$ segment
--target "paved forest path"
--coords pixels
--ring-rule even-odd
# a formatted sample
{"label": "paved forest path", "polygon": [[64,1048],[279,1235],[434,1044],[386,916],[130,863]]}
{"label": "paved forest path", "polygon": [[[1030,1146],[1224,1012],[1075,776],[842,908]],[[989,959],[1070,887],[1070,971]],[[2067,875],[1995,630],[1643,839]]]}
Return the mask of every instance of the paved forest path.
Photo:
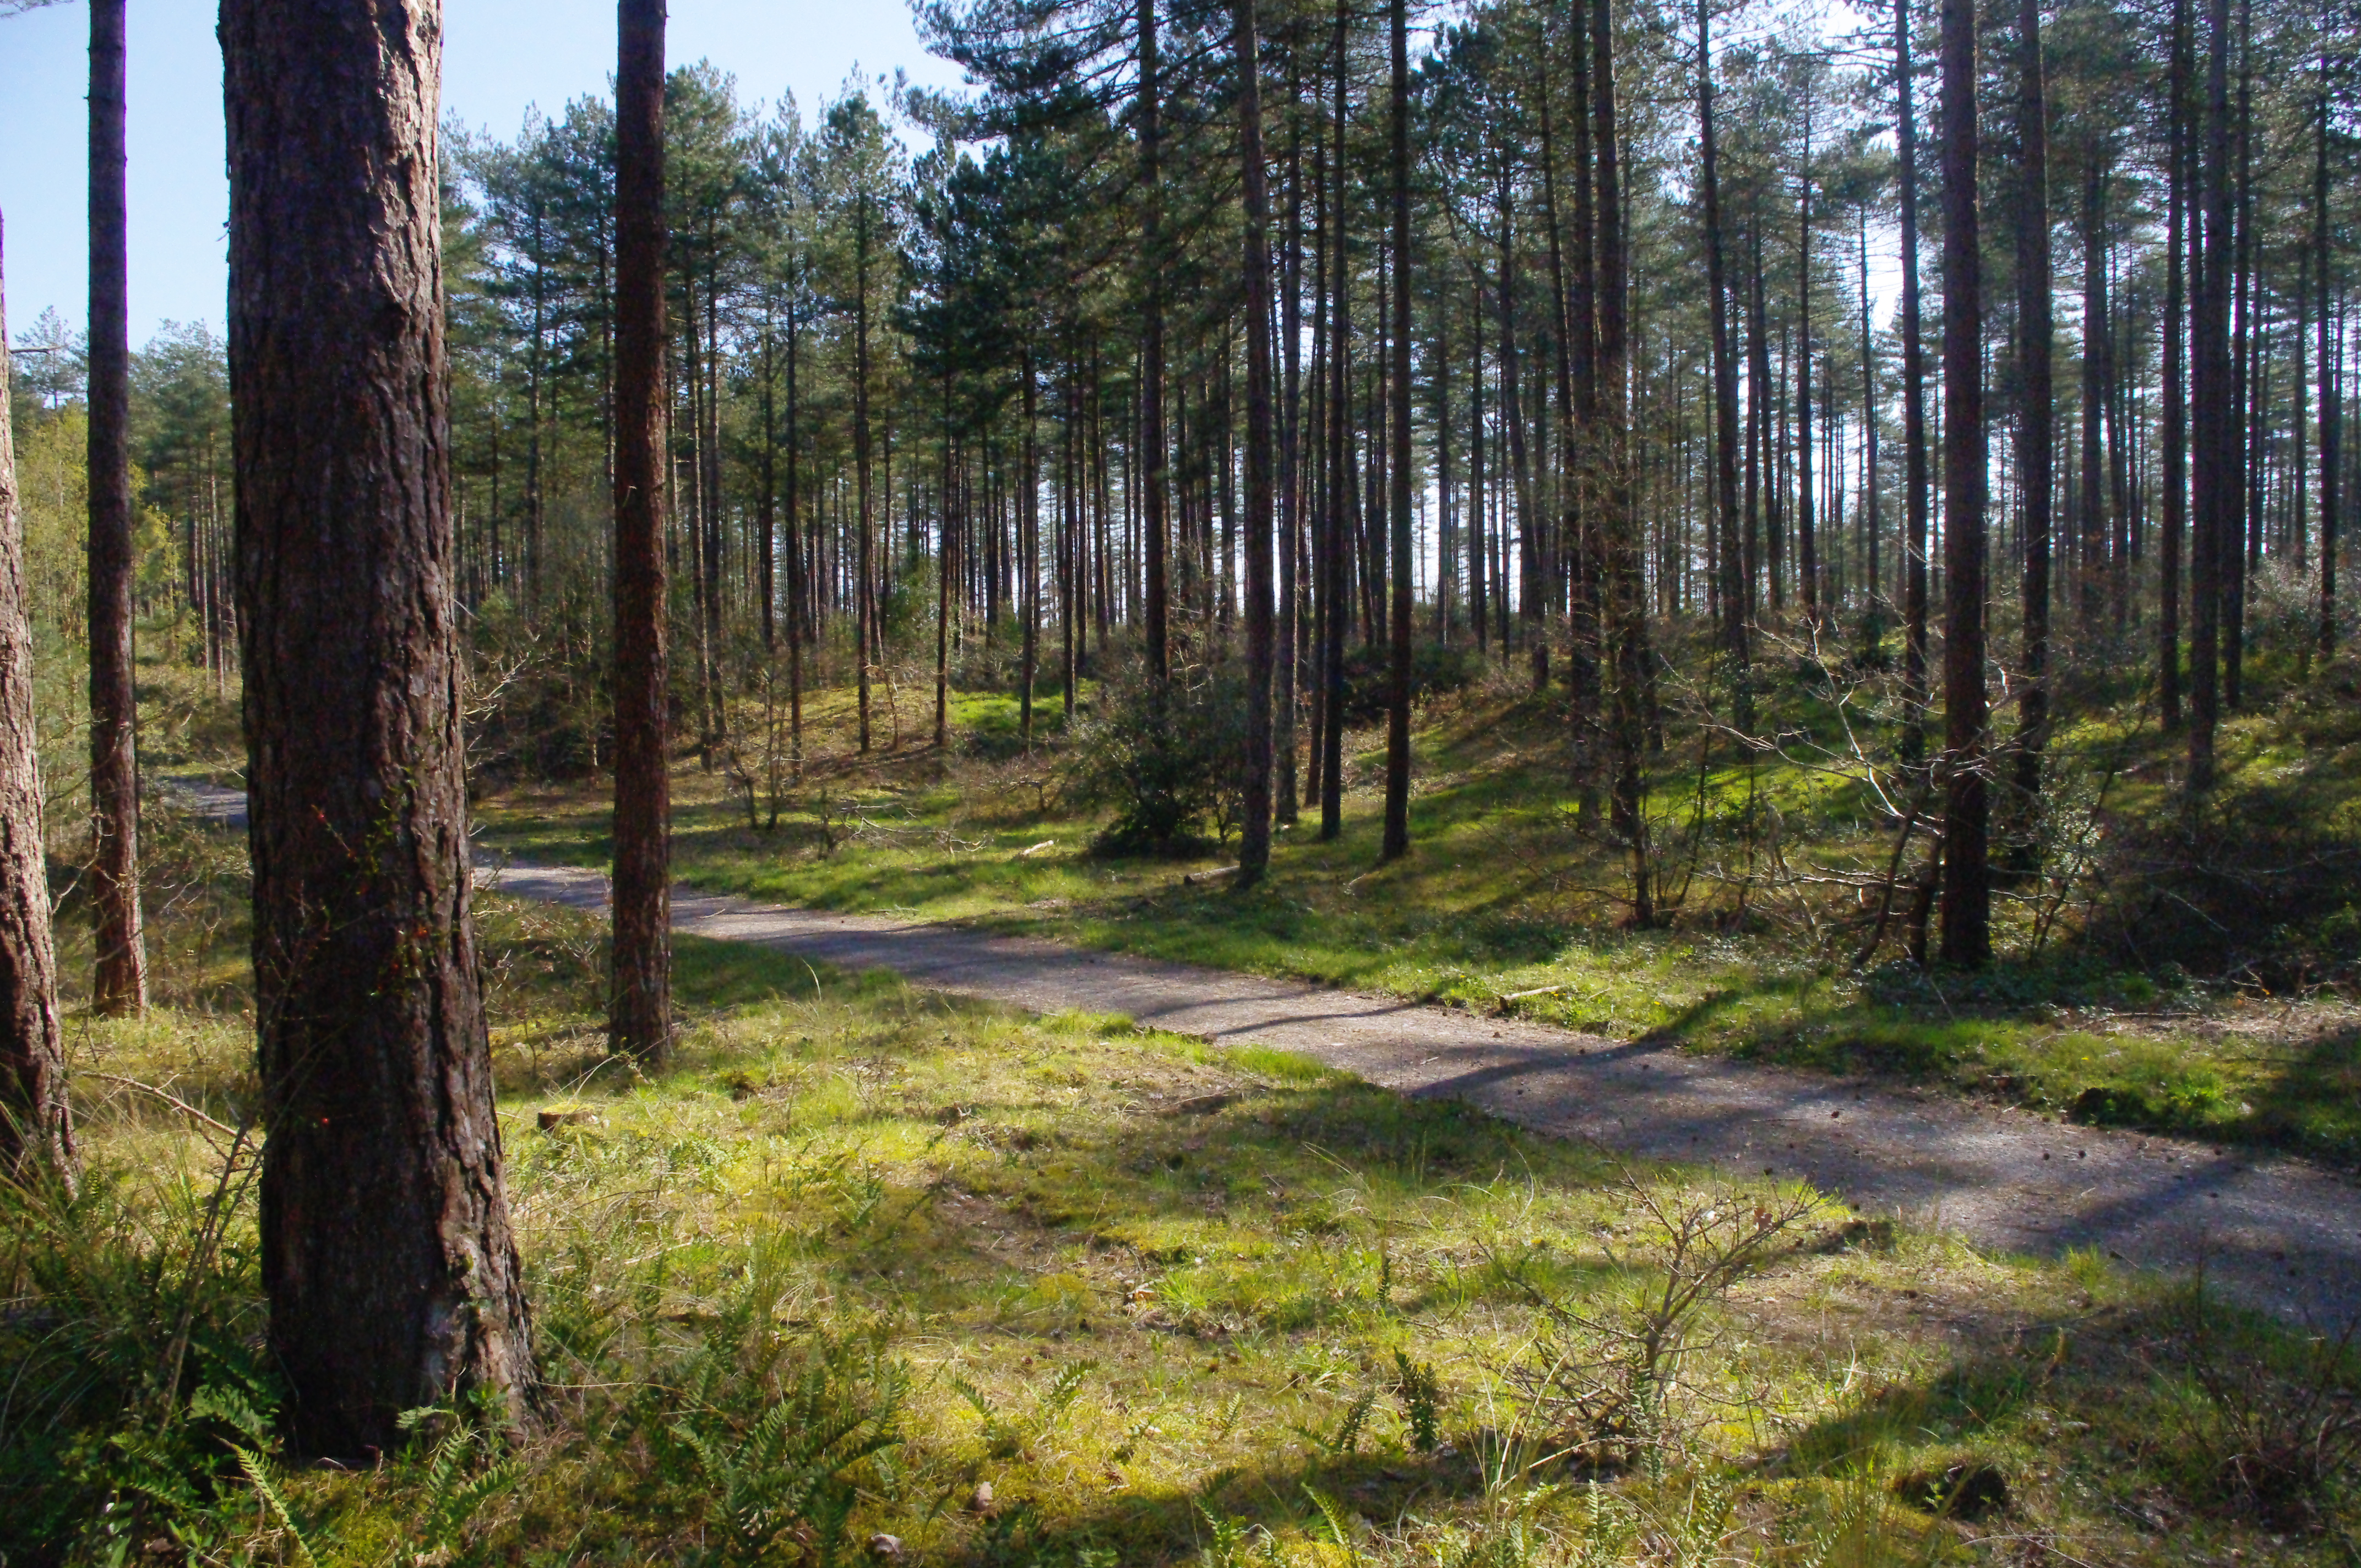
{"label": "paved forest path", "polygon": [[[674,928],[706,938],[753,943],[851,970],[888,969],[916,984],[1048,1013],[1071,1010],[1125,1014],[1142,1024],[1226,1043],[1257,1042],[1301,1052],[1406,1094],[1457,1096],[1520,1125],[1631,1154],[1706,1162],[1734,1174],[1798,1178],[1861,1209],[1953,1230],[1981,1246],[2048,1254],[2088,1246],[2149,1267],[2183,1270],[2203,1257],[2211,1278],[2252,1304],[2328,1327],[2361,1310],[2361,1188],[2301,1161],[2257,1157],[2188,1141],[2092,1128],[1876,1081],[1852,1081],[1687,1053],[1668,1043],[1613,1040],[1411,1002],[979,932],[961,926],[794,909],[682,889],[675,891]],[[596,911],[607,903],[604,874],[583,869],[486,862],[478,883],[503,894]],[[245,818],[242,793],[180,784],[175,791],[200,812],[234,825]]]}

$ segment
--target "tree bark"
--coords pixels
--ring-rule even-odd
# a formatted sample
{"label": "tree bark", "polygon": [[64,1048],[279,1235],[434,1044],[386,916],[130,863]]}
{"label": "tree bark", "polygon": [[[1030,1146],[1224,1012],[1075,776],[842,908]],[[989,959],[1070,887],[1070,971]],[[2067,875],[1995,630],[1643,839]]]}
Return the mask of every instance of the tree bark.
{"label": "tree bark", "polygon": [[1947,784],[1939,953],[1945,963],[1980,968],[1991,956],[1988,851],[1988,702],[1985,683],[1985,512],[1982,345],[1982,278],[1977,191],[1978,136],[1975,0],[1941,0],[1944,338],[1943,345],[1947,616],[1945,662]]}
{"label": "tree bark", "polygon": [[2329,62],[2324,56],[2320,64],[2323,81],[2317,110],[2313,203],[2314,229],[2312,270],[2319,365],[2320,560],[2318,646],[2323,656],[2333,652],[2336,639],[2336,585],[2341,409],[2341,367],[2332,329],[2331,290],[2333,230],[2331,226],[2329,159],[2330,119],[2327,82]]}
{"label": "tree bark", "polygon": [[1603,439],[1602,531],[1606,546],[1605,587],[1616,674],[1611,729],[1615,765],[1609,822],[1629,850],[1632,879],[1632,925],[1644,927],[1654,924],[1653,887],[1642,774],[1644,731],[1642,703],[1648,656],[1637,520],[1634,515],[1627,416],[1628,274],[1620,173],[1611,9],[1608,0],[1594,0],[1591,10],[1598,279],[1598,368]]}
{"label": "tree bark", "polygon": [[93,901],[96,960],[92,1005],[103,1016],[132,1015],[145,1011],[147,986],[140,897],[134,644],[134,559],[128,449],[130,411],[125,139],[125,0],[92,0],[89,115],[88,532],[87,552]]}
{"label": "tree bark", "polygon": [[2173,0],[2168,73],[2168,248],[2161,368],[2161,479],[2163,489],[2158,551],[2159,605],[2158,654],[2161,725],[2168,732],[2179,729],[2182,718],[2182,669],[2180,658],[2181,578],[2188,511],[2185,299],[2184,263],[2189,188],[2190,136],[2188,97],[2191,71],[2190,0]]}
{"label": "tree bark", "polygon": [[2212,787],[2215,773],[2214,739],[2218,717],[2223,587],[2221,554],[2236,502],[2230,474],[2230,444],[2237,439],[2231,417],[2229,339],[2225,298],[2231,248],[2228,90],[2229,0],[2211,0],[2205,137],[2202,168],[2202,258],[2193,290],[2192,329],[2193,380],[2191,412],[2194,510],[2191,554],[2190,707],[2187,787],[2199,794]]}
{"label": "tree bark", "polygon": [[[667,593],[664,513],[665,376],[664,70],[664,0],[619,0],[616,229],[616,449],[613,488],[616,665],[614,839],[609,1038],[614,1050],[653,1065],[667,1060],[673,1041],[670,1000]],[[795,528],[793,334],[790,327],[789,528]],[[795,659],[798,640],[791,609],[790,655]]]}
{"label": "tree bark", "polygon": [[2021,400],[2018,464],[2022,498],[2022,690],[2014,751],[2013,806],[2020,843],[2015,850],[2025,866],[2033,864],[2032,834],[2041,790],[2043,753],[2050,723],[2048,677],[2054,488],[2054,413],[2051,230],[2048,194],[2048,120],[2038,0],[2023,0],[2019,13],[2018,109],[2020,152],[2016,247],[2019,340],[2017,346]]}
{"label": "tree bark", "polygon": [[1260,106],[1258,42],[1255,0],[1235,0],[1234,19],[1244,225],[1242,267],[1246,306],[1246,378],[1245,503],[1245,619],[1247,646],[1248,681],[1246,723],[1246,757],[1238,886],[1251,886],[1268,870],[1272,826],[1273,732],[1271,706],[1274,674],[1273,539],[1274,512],[1271,282],[1268,237],[1268,204]]}
{"label": "tree bark", "polygon": [[[1412,535],[1410,153],[1406,0],[1391,0],[1391,117],[1392,337],[1390,500],[1391,524],[1391,684],[1382,860],[1397,860],[1409,852],[1408,805],[1410,787],[1414,555]],[[1546,644],[1536,630],[1534,641],[1537,674],[1546,680]]]}
{"label": "tree bark", "polygon": [[1322,737],[1321,840],[1331,841],[1341,836],[1342,751],[1345,645],[1350,616],[1346,602],[1352,529],[1349,370],[1351,270],[1345,212],[1349,0],[1336,0],[1333,42],[1334,182],[1331,200],[1332,319],[1328,341],[1330,386],[1327,411],[1329,478],[1324,513],[1328,537],[1323,586],[1323,710],[1325,718]]}
{"label": "tree bark", "polygon": [[1150,676],[1159,689],[1170,675],[1167,486],[1167,444],[1163,412],[1164,342],[1161,220],[1159,95],[1157,0],[1137,0],[1137,85],[1136,131],[1139,151],[1142,194],[1140,275],[1142,322],[1141,426],[1145,446],[1143,529],[1145,539],[1145,637]]}
{"label": "tree bark", "polygon": [[16,486],[4,284],[0,284],[0,1176],[26,1177],[37,1164],[71,1177],[74,1155],[56,977],[39,777],[22,520]]}
{"label": "tree bark", "polygon": [[400,1412],[478,1388],[520,1417],[532,1372],[525,1305],[507,1209],[470,900],[441,271],[437,106],[442,16],[435,0],[385,0],[366,27],[300,0],[225,0],[221,17],[231,192],[229,333],[253,886],[253,960],[267,1128],[260,1190],[261,1273],[270,1304],[269,1348],[289,1386],[291,1435],[298,1450],[355,1462],[396,1446]]}
{"label": "tree bark", "polygon": [[1737,464],[1739,448],[1737,374],[1730,339],[1719,175],[1710,31],[1711,0],[1697,0],[1697,98],[1700,136],[1704,243],[1710,315],[1716,457],[1713,498],[1722,651],[1730,664],[1740,726],[1751,725],[1751,707],[1744,692],[1749,655],[1742,552],[1739,538]]}

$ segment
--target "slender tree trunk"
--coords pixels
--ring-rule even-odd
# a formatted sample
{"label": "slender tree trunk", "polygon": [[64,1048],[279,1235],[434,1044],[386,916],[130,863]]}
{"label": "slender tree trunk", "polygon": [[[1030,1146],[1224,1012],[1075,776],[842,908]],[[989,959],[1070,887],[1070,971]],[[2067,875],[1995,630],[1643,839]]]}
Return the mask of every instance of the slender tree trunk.
{"label": "slender tree trunk", "polygon": [[1273,696],[1275,785],[1274,819],[1279,825],[1293,825],[1299,818],[1297,712],[1300,591],[1298,566],[1307,485],[1301,442],[1301,323],[1302,227],[1301,95],[1296,37],[1288,40],[1288,223],[1279,339],[1283,347],[1284,378],[1279,466],[1279,597]]}
{"label": "slender tree trunk", "polygon": [[1020,666],[1020,737],[1028,752],[1032,742],[1034,692],[1037,680],[1039,612],[1038,471],[1036,376],[1029,343],[1021,355],[1023,442],[1018,556],[1022,580],[1019,586],[1019,611],[1023,619]]}
{"label": "slender tree trunk", "polygon": [[[667,593],[664,506],[665,372],[664,70],[664,0],[619,0],[616,148],[616,448],[614,464],[615,781],[611,985],[608,1030],[613,1050],[653,1065],[668,1059],[672,1038],[670,996]],[[790,421],[794,419],[793,339],[790,331]],[[792,432],[789,519],[794,528]]]}
{"label": "slender tree trunk", "polygon": [[1737,374],[1730,338],[1719,175],[1710,24],[1712,0],[1697,0],[1697,96],[1701,154],[1700,173],[1714,388],[1715,473],[1712,492],[1721,649],[1729,663],[1740,727],[1751,724],[1751,705],[1744,692],[1749,657],[1742,554],[1738,533],[1738,411]]}
{"label": "slender tree trunk", "polygon": [[518,1419],[533,1371],[517,1248],[509,1224],[470,899],[442,295],[436,110],[442,16],[433,0],[381,5],[368,27],[291,0],[226,0],[221,17],[231,197],[229,327],[254,914],[253,961],[265,1113],[259,1245],[272,1357],[287,1382],[296,1449],[355,1463],[398,1446],[401,1412],[480,1390]]}
{"label": "slender tree trunk", "polygon": [[[22,520],[16,486],[8,356],[0,350],[0,1178],[24,1178],[38,1165],[71,1179],[75,1154],[67,1084],[46,861]],[[0,286],[0,346],[7,343],[4,284]]]}
{"label": "slender tree trunk", "polygon": [[1975,0],[1941,0],[1944,338],[1943,345],[1947,624],[1945,659],[1947,772],[1940,954],[1946,963],[1981,968],[1991,957],[1988,852],[1988,702],[1985,683],[1985,517],[1980,225],[1976,184],[1978,145]]}
{"label": "slender tree trunk", "polygon": [[2095,637],[2103,604],[2108,525],[2103,446],[2105,342],[2108,328],[2105,287],[2105,248],[2100,233],[2103,222],[2103,175],[2094,154],[2084,172],[2082,198],[2083,302],[2078,519],[2080,538],[2077,605],[2078,629],[2086,639]]}
{"label": "slender tree trunk", "polygon": [[2323,656],[2333,652],[2336,639],[2336,586],[2342,366],[2332,330],[2331,289],[2333,260],[2329,172],[2330,110],[2326,82],[2330,64],[2324,54],[2320,66],[2323,81],[2317,111],[2313,203],[2314,222],[2312,275],[2314,280],[2319,371],[2320,560],[2318,647]]}
{"label": "slender tree trunk", "polygon": [[2173,0],[2168,81],[2168,246],[2160,394],[2162,400],[2162,511],[2159,542],[2158,688],[2162,726],[2169,732],[2179,729],[2182,718],[2182,667],[2180,654],[2182,565],[2188,514],[2185,294],[2184,266],[2189,193],[2191,38],[2189,0]]}
{"label": "slender tree trunk", "polygon": [[[872,748],[872,663],[880,656],[874,611],[874,582],[870,363],[869,278],[870,221],[864,194],[855,219],[856,298],[854,312],[855,363],[853,394],[853,437],[857,498],[857,576],[854,594],[859,751],[865,755]],[[1028,666],[1027,699],[1029,706],[1031,671]],[[1027,394],[1030,396],[1030,368]]]}
{"label": "slender tree trunk", "polygon": [[1349,373],[1351,273],[1345,210],[1349,0],[1336,0],[1333,46],[1334,183],[1332,200],[1333,317],[1329,337],[1330,387],[1328,412],[1329,482],[1326,510],[1329,541],[1323,589],[1325,644],[1323,653],[1323,713],[1321,839],[1333,840],[1341,835],[1342,752],[1345,645],[1350,616],[1346,602],[1352,528]]}
{"label": "slender tree trunk", "polygon": [[96,959],[92,1004],[103,1016],[130,1015],[145,1011],[147,984],[140,894],[134,641],[134,554],[128,451],[130,409],[125,137],[125,0],[92,0],[89,116],[88,532],[87,561],[92,828],[92,890]]}
{"label": "slender tree trunk", "polygon": [[2223,590],[2222,553],[2235,507],[2229,449],[2236,438],[2231,417],[2230,357],[2226,302],[2231,245],[2229,174],[2230,128],[2228,107],[2229,0],[2211,0],[2204,152],[2202,156],[2202,250],[2193,291],[2192,329],[2193,380],[2191,412],[2194,506],[2191,566],[2190,707],[2188,787],[2198,794],[2211,788],[2215,772],[2214,734],[2218,719]]}
{"label": "slender tree trunk", "polygon": [[1813,104],[1807,94],[1803,106],[1803,145],[1799,170],[1798,293],[1795,373],[1796,448],[1799,466],[1797,492],[1797,565],[1800,592],[1806,624],[1817,624],[1822,610],[1815,502],[1813,428],[1811,277],[1813,258],[1811,142]]}
{"label": "slender tree trunk", "polygon": [[[1409,852],[1408,801],[1410,790],[1414,553],[1412,541],[1411,266],[1409,109],[1406,0],[1391,0],[1391,168],[1393,374],[1391,379],[1391,674],[1384,835],[1381,859],[1392,861]],[[1545,641],[1535,633],[1536,671],[1546,680]]]}
{"label": "slender tree trunk", "polygon": [[2035,865],[2034,828],[2042,785],[2043,753],[2050,723],[2049,659],[2054,424],[2051,225],[2048,207],[2048,116],[2040,27],[2040,0],[2021,0],[2018,28],[2018,113],[2020,150],[2016,246],[2019,378],[2021,389],[2018,469],[2022,498],[2022,682],[2015,747],[2012,809],[2019,839],[2014,853],[2023,870]]}
{"label": "slender tree trunk", "polygon": [[1159,689],[1170,675],[1167,488],[1167,445],[1163,410],[1164,345],[1162,277],[1166,263],[1161,237],[1159,75],[1157,0],[1137,0],[1137,91],[1136,115],[1142,192],[1142,230],[1139,259],[1143,342],[1141,427],[1145,444],[1143,530],[1145,536],[1145,635],[1150,675]]}
{"label": "slender tree trunk", "polygon": [[1246,305],[1246,386],[1245,477],[1245,607],[1248,673],[1246,731],[1245,813],[1241,837],[1239,886],[1260,880],[1268,865],[1272,821],[1273,737],[1271,705],[1274,675],[1273,540],[1274,503],[1270,269],[1268,239],[1268,195],[1260,107],[1258,39],[1255,0],[1234,0],[1235,52],[1244,217],[1242,269]]}
{"label": "slender tree trunk", "polygon": [[1616,673],[1611,730],[1615,762],[1610,823],[1629,851],[1632,879],[1632,925],[1644,927],[1654,924],[1653,885],[1642,774],[1645,733],[1642,702],[1647,672],[1646,618],[1638,525],[1633,506],[1630,435],[1626,426],[1628,357],[1628,272],[1620,162],[1611,8],[1606,0],[1595,0],[1591,9],[1592,40],[1591,77],[1596,156],[1598,356],[1604,477],[1601,525],[1606,538],[1608,621],[1613,642]]}

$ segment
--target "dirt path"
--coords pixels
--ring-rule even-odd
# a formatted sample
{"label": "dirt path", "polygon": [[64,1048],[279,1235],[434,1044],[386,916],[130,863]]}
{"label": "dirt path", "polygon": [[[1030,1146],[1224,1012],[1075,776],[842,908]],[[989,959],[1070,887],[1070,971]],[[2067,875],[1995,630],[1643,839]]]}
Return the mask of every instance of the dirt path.
{"label": "dirt path", "polygon": [[[2258,1159],[2180,1140],[2093,1129],[1869,1081],[1850,1081],[1685,1053],[1670,1044],[1622,1042],[1378,996],[980,933],[962,927],[792,909],[680,890],[675,894],[675,928],[711,939],[752,942],[853,970],[887,969],[920,985],[1043,1011],[1098,1011],[1223,1043],[1257,1042],[1299,1051],[1408,1094],[1457,1096],[1519,1124],[1634,1154],[1707,1162],[1736,1174],[1801,1179],[1862,1209],[1954,1230],[1980,1246],[2048,1254],[2086,1246],[2153,1268],[2187,1269],[2202,1257],[2214,1280],[2257,1306],[2327,1326],[2361,1311],[2361,1189],[2297,1160]],[[478,884],[512,895],[598,910],[606,905],[606,879],[597,872],[507,863],[484,867]],[[212,789],[183,792],[206,815],[242,822],[243,796]]]}

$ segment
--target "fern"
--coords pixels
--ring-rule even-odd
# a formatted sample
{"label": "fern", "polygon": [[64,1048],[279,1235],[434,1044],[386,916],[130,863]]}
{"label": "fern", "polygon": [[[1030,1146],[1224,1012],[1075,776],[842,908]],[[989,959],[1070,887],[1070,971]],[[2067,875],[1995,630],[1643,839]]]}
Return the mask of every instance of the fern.
{"label": "fern", "polygon": [[1366,1423],[1374,1407],[1378,1389],[1372,1386],[1364,1389],[1344,1414],[1334,1432],[1324,1432],[1313,1428],[1295,1424],[1293,1430],[1329,1455],[1342,1457],[1356,1453]]}
{"label": "fern", "polygon": [[812,1366],[791,1393],[773,1402],[750,1427],[736,1434],[716,1420],[675,1422],[672,1433],[689,1451],[701,1475],[708,1510],[726,1542],[726,1560],[750,1563],[762,1560],[790,1536],[804,1546],[807,1556],[821,1563],[832,1561],[842,1542],[854,1496],[849,1472],[864,1460],[900,1442],[895,1424],[901,1391],[898,1376],[887,1376],[871,1399],[857,1398],[822,1364]]}
{"label": "fern", "polygon": [[1333,1543],[1344,1552],[1349,1568],[1356,1568],[1362,1562],[1349,1518],[1338,1504],[1320,1490],[1305,1483],[1302,1488],[1316,1507],[1327,1527]]}
{"label": "fern", "polygon": [[254,1450],[233,1444],[232,1451],[241,1469],[258,1497],[287,1535],[291,1544],[296,1561],[309,1568],[317,1568],[317,1562],[311,1546],[270,1476],[267,1461]]}

